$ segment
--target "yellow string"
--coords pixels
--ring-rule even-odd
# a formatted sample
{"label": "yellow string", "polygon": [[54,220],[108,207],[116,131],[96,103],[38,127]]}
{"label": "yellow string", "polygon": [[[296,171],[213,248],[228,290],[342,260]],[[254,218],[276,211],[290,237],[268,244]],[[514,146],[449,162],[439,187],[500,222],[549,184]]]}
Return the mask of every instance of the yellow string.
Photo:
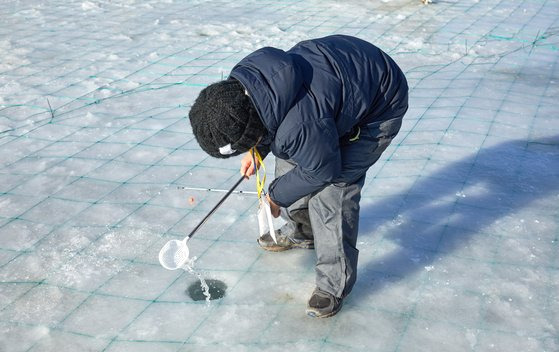
{"label": "yellow string", "polygon": [[[260,198],[265,186],[266,176],[266,171],[264,163],[262,158],[258,151],[254,146],[251,150],[252,155],[253,159],[253,164],[256,169],[256,185],[258,198]],[[261,166],[263,171],[264,171],[262,179],[261,180],[260,175],[259,168],[257,168],[257,164]]]}

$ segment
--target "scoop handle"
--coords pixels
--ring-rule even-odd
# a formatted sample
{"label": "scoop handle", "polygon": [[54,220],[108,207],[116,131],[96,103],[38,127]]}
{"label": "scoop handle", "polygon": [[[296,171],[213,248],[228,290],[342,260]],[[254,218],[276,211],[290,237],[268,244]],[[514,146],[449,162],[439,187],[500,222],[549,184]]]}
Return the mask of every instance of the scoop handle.
{"label": "scoop handle", "polygon": [[221,199],[210,211],[201,221],[190,233],[184,240],[184,242],[191,238],[194,234],[208,219],[219,207],[229,196],[238,186],[245,178],[244,174],[234,185]]}

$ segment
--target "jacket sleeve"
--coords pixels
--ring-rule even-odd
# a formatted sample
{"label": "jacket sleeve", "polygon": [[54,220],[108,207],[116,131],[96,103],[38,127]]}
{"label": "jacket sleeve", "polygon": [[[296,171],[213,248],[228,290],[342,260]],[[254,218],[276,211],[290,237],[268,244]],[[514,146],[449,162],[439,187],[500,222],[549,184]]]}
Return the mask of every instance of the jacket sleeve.
{"label": "jacket sleeve", "polygon": [[298,126],[285,133],[282,148],[286,153],[297,165],[294,169],[274,180],[270,185],[269,190],[270,197],[278,206],[287,207],[299,199],[321,189],[341,174],[341,158],[339,146],[339,140],[333,119],[322,119],[317,121],[311,121]]}
{"label": "jacket sleeve", "polygon": [[272,136],[268,134],[258,143],[256,147],[258,151],[262,158],[264,160],[271,150],[271,145],[273,137]]}

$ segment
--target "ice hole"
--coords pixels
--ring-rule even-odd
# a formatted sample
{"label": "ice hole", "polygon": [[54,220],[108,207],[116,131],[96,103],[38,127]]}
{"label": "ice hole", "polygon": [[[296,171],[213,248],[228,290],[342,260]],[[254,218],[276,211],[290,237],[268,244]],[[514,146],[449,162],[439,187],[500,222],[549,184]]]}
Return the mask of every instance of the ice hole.
{"label": "ice hole", "polygon": [[[224,297],[226,293],[227,285],[223,281],[212,279],[207,279],[206,282],[209,289],[210,299],[211,300],[219,299]],[[200,281],[195,281],[190,285],[186,291],[189,296],[195,301],[199,301],[206,300],[206,296]]]}

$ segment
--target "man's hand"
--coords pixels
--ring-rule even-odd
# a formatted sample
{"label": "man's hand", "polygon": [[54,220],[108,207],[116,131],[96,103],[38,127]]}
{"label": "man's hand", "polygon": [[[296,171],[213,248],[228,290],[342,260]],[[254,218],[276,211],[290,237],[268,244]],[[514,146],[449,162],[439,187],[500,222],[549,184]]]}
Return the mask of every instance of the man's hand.
{"label": "man's hand", "polygon": [[280,207],[277,205],[270,199],[269,194],[266,195],[266,196],[271,208],[271,213],[274,218],[278,218],[280,215]]}
{"label": "man's hand", "polygon": [[[250,151],[245,154],[245,155],[241,161],[240,173],[247,179],[252,175],[254,175],[256,170],[253,164],[253,159],[251,151]],[[261,167],[260,166],[258,161],[256,161],[257,165],[257,168]]]}

